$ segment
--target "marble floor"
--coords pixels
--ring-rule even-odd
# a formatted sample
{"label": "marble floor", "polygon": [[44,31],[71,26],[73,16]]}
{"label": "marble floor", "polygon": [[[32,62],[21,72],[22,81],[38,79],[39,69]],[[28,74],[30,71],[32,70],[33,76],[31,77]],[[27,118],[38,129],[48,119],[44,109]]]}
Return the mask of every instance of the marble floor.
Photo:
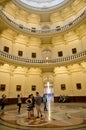
{"label": "marble floor", "polygon": [[0,111],[0,130],[20,130],[18,129],[25,130],[51,130],[49,129],[58,130],[86,130],[86,103],[50,103],[50,101],[47,105],[48,109],[48,111],[44,111],[43,109],[43,105],[42,103],[41,110],[42,108],[43,117],[41,118],[36,118],[37,116],[36,109],[34,110],[35,112],[34,117],[30,119],[28,119],[28,116],[26,104],[22,104],[21,112],[19,115],[17,112],[17,105],[9,105],[5,106],[4,112]]}

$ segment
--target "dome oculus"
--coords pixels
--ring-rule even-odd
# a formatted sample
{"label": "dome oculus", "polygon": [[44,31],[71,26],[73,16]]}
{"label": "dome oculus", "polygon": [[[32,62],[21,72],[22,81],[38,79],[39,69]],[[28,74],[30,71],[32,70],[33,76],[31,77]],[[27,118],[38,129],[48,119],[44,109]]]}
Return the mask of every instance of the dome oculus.
{"label": "dome oculus", "polygon": [[39,9],[37,10],[41,9],[39,10],[47,9],[54,8],[58,6],[63,4],[69,0],[17,0],[19,1],[23,4],[24,4],[28,7],[32,7],[34,9]]}

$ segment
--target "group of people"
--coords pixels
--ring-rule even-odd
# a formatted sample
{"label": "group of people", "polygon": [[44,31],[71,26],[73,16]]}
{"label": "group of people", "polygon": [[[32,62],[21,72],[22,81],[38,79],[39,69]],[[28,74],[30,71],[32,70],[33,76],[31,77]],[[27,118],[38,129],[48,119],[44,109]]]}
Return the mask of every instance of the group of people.
{"label": "group of people", "polygon": [[[41,107],[41,103],[45,104],[44,105],[44,111],[47,111],[47,99],[45,94],[43,95],[43,99],[40,95],[39,92],[36,92],[36,96],[34,97],[33,93],[32,95],[31,93],[25,101],[26,105],[27,103],[28,118],[29,119],[33,117],[34,117],[34,108],[36,108],[37,114],[37,118],[39,118],[43,116],[42,113]],[[19,94],[17,95],[17,99],[18,113],[20,114],[22,102],[22,98],[21,94]],[[3,111],[6,103],[6,96],[7,95],[3,94],[1,99],[0,102],[1,106],[1,110]]]}
{"label": "group of people", "polygon": [[[34,117],[34,109],[36,106],[37,114],[37,118],[44,116],[42,115],[41,104],[43,101],[44,105],[44,111],[47,111],[47,99],[45,93],[43,96],[43,100],[42,98],[39,93],[40,92],[36,92],[36,96],[34,98],[33,94],[30,94],[26,100],[25,103],[27,104],[28,118],[29,119],[33,117]],[[20,95],[17,95],[18,101],[18,113],[20,113],[21,103],[22,103]]]}
{"label": "group of people", "polygon": [[58,99],[58,102],[61,103],[70,102],[70,100],[69,96],[65,95],[60,95]]}

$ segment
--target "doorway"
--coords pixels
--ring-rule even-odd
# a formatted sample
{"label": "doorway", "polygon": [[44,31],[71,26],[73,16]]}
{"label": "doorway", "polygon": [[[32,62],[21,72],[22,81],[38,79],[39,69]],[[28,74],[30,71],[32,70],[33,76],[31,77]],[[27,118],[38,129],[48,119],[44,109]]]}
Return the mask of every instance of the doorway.
{"label": "doorway", "polygon": [[46,95],[48,103],[49,102],[53,102],[54,100],[54,96],[53,83],[48,81],[44,84],[44,94]]}

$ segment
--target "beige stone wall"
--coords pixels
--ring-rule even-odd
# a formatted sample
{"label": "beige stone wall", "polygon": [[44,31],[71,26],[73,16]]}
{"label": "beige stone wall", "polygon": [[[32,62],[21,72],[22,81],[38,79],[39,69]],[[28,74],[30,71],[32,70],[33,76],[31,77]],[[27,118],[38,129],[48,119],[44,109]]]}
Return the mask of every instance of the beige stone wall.
{"label": "beige stone wall", "polygon": [[[50,23],[51,26],[51,30],[53,28],[56,28],[56,26],[63,26],[67,24],[75,19],[83,12],[86,7],[86,3],[85,0],[75,0],[72,4],[65,7],[56,11],[54,12],[56,13],[52,13],[51,11],[49,18],[49,21],[46,21]],[[43,23],[41,23],[42,19],[41,21],[42,18],[41,15],[34,12],[27,11],[22,9],[22,8],[19,7],[11,1],[7,3],[3,8],[3,9],[6,13],[7,17],[8,16],[16,22],[23,25],[28,27],[31,28],[33,27],[39,29],[37,30],[41,29],[42,25],[43,25]],[[46,24],[44,21],[44,26]]]}
{"label": "beige stone wall", "polygon": [[[3,64],[5,65],[0,66],[0,84],[6,84],[6,88],[5,91],[0,91],[0,96],[4,93],[6,94],[8,98],[14,98],[18,95],[16,94],[22,94],[22,97],[26,97],[30,94],[33,93],[35,96],[35,92],[37,91],[41,93],[39,94],[43,94],[43,86],[41,74],[41,70],[36,68],[32,68],[28,69],[28,68],[19,67],[11,66],[7,64]],[[21,85],[21,91],[17,91],[16,89],[16,85]],[[34,91],[32,91],[32,85],[35,85],[36,86],[36,90]]]}
{"label": "beige stone wall", "polygon": [[[85,85],[86,83],[86,63],[82,63],[81,65],[77,64],[72,65],[65,67],[56,67],[54,70],[55,75],[54,78],[54,94],[55,96],[59,96],[60,94],[62,95],[77,96],[86,96],[86,91],[85,93],[86,89]],[[80,90],[76,88],[76,84],[78,83],[81,83],[81,88]],[[66,90],[61,90],[61,84],[65,84],[66,86]]]}
{"label": "beige stone wall", "polygon": [[18,56],[18,51],[23,51],[23,56],[21,57],[27,58],[31,58],[31,54],[34,53],[36,53],[36,59],[40,59],[44,58],[42,56],[42,52],[43,48],[48,48],[52,51],[52,55],[51,58],[53,59],[58,58],[58,51],[62,51],[63,53],[64,58],[66,56],[72,55],[72,49],[75,48],[77,49],[77,53],[83,51],[86,47],[86,29],[85,31],[86,25],[84,24],[81,25],[81,26],[74,30],[70,31],[69,31],[66,33],[62,35],[52,36],[52,40],[50,45],[49,42],[47,46],[47,44],[42,44],[42,41],[40,37],[30,37],[26,35],[21,34],[17,34],[16,32],[11,30],[11,29],[4,30],[0,36],[0,50],[3,51],[4,46],[10,47],[9,48],[9,54],[11,54],[17,56]]}
{"label": "beige stone wall", "polygon": [[[82,62],[79,66],[79,64],[75,64],[67,66],[68,67],[63,66],[54,68],[54,72],[51,74],[52,73],[47,74],[42,73],[42,71],[40,69],[36,68],[28,68],[30,69],[23,67],[19,67],[8,65],[9,64],[0,65],[0,84],[6,84],[6,88],[5,91],[0,91],[0,96],[4,93],[6,94],[8,98],[15,98],[17,94],[22,94],[23,97],[27,97],[29,94],[33,93],[35,96],[35,92],[38,91],[39,91],[42,96],[44,92],[44,86],[45,80],[50,82],[53,86],[54,96],[59,96],[60,94],[64,95],[75,96],[85,96],[86,94],[86,62]],[[76,88],[76,84],[78,83],[81,83],[81,88],[80,90]],[[61,84],[65,84],[66,86],[66,90],[61,90]],[[17,91],[16,89],[16,85],[21,85],[21,91]],[[36,90],[34,91],[32,91],[32,85],[34,85],[36,86]]]}
{"label": "beige stone wall", "polygon": [[[75,96],[86,96],[86,62],[81,62],[76,64],[72,63],[70,65],[60,66],[53,67],[53,69],[52,73],[48,73],[48,72],[44,74],[41,69],[37,68],[26,67],[8,64],[0,64],[0,84],[4,84],[7,86],[6,87],[5,91],[0,91],[0,98],[3,93],[5,93],[6,94],[8,98],[13,98],[17,97],[17,94],[22,94],[23,97],[26,97],[33,92],[34,96],[37,90],[42,96],[44,92],[44,84],[49,80],[53,87],[54,95],[55,96],[59,96],[60,94],[64,95]],[[45,37],[33,36],[29,35],[16,31],[7,28],[3,30],[0,34],[0,50],[3,51],[4,46],[10,47],[9,48],[9,54],[13,55],[18,56],[18,51],[23,51],[23,55],[22,58],[27,58],[32,59],[31,55],[32,53],[36,53],[36,59],[43,59],[42,54],[41,54],[44,49],[50,49],[51,53],[51,58],[53,59],[58,58],[58,51],[62,51],[64,57],[72,55],[72,49],[75,48],[77,49],[77,53],[82,51],[86,49],[86,23],[83,21],[80,25],[76,25],[78,26],[73,28],[66,31],[65,32],[53,35],[48,39]],[[51,13],[48,22],[41,23],[41,16],[38,14],[23,10],[15,5],[12,1],[8,2],[7,4],[3,6],[3,9],[11,19],[17,23],[21,24],[30,28],[34,27],[37,29],[42,29],[43,26],[48,25],[50,26],[50,29],[56,28],[56,26],[62,26],[67,24],[77,18],[83,12],[86,7],[86,1],[84,0],[75,0],[73,4],[66,7],[65,8],[54,13]],[[76,87],[76,83],[81,83],[81,89],[77,89]],[[61,90],[61,84],[65,84],[66,86],[66,90]],[[21,85],[21,91],[17,91],[16,89],[16,85]],[[33,91],[32,90],[32,85],[36,85],[36,91]]]}

